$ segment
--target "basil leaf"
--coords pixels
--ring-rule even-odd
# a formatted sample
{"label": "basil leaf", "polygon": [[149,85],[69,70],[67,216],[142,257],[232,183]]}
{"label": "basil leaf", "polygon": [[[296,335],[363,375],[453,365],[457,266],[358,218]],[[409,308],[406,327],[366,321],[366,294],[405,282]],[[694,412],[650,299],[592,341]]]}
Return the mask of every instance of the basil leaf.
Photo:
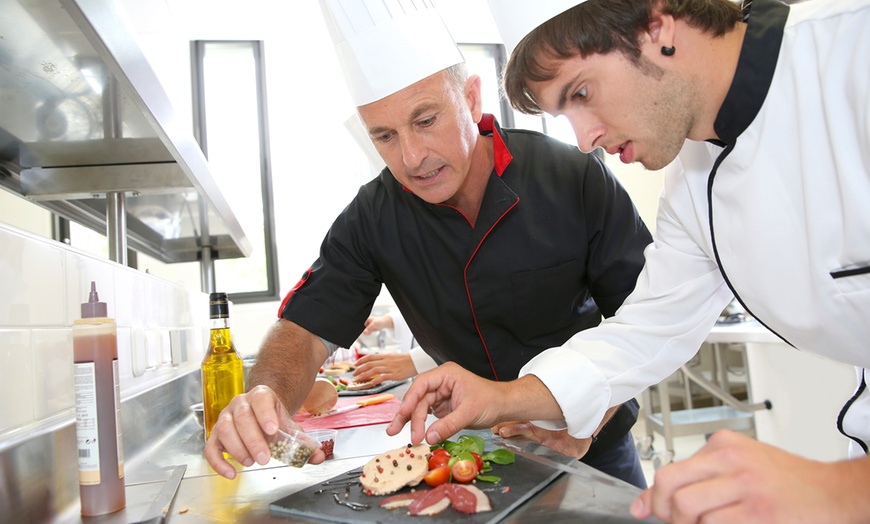
{"label": "basil leaf", "polygon": [[484,482],[495,483],[500,482],[501,478],[496,476],[492,476],[478,475],[476,478],[476,480]]}
{"label": "basil leaf", "polygon": [[452,455],[459,451],[461,447],[460,444],[452,441],[447,440],[442,443],[444,449],[448,451]]}
{"label": "basil leaf", "polygon": [[459,437],[459,444],[462,450],[472,452],[478,453],[479,455],[483,455],[485,448],[485,442],[482,437],[469,435],[464,435]]}
{"label": "basil leaf", "polygon": [[497,449],[482,456],[484,461],[490,461],[502,465],[508,465],[514,463],[515,459],[514,453],[505,449]]}
{"label": "basil leaf", "polygon": [[467,451],[463,450],[456,454],[453,458],[455,458],[459,460],[470,460],[471,462],[475,462],[475,460],[470,451]]}

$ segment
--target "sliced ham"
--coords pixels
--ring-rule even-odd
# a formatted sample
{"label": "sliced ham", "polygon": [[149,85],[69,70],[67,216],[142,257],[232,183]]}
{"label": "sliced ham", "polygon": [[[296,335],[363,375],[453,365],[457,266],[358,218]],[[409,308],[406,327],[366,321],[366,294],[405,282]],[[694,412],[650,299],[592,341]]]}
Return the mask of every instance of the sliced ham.
{"label": "sliced ham", "polygon": [[411,515],[422,516],[431,516],[435,515],[439,513],[445,509],[450,506],[450,502],[449,498],[445,497],[439,500],[433,504],[426,507],[422,509],[417,513]]}
{"label": "sliced ham", "polygon": [[382,500],[378,505],[386,509],[391,510],[409,506],[415,499],[421,495],[425,491],[419,491],[413,492],[399,494],[388,497]]}
{"label": "sliced ham", "polygon": [[442,484],[433,489],[421,492],[423,494],[407,507],[410,515],[431,514],[433,513],[422,513],[426,508],[446,503],[441,509],[449,505],[450,502],[446,492],[448,484]]}
{"label": "sliced ham", "polygon": [[446,493],[454,509],[459,512],[469,514],[473,514],[476,512],[477,500],[476,495],[469,490],[465,486],[457,484],[444,484],[447,486]]}
{"label": "sliced ham", "polygon": [[473,485],[463,485],[461,487],[474,494],[476,501],[475,510],[473,513],[487,512],[493,510],[488,496],[481,490]]}
{"label": "sliced ham", "polygon": [[389,504],[389,509],[407,506],[409,514],[416,516],[437,514],[452,505],[455,510],[462,513],[471,514],[493,510],[487,496],[483,491],[472,485],[464,485],[448,483],[429,490],[393,496],[381,502],[381,506],[385,507]]}

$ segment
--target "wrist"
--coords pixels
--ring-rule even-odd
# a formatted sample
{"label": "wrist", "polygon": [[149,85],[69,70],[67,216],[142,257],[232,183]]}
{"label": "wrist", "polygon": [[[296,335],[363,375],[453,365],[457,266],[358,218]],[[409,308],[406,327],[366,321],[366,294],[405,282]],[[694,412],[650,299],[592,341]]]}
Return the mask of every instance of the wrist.
{"label": "wrist", "polygon": [[561,408],[545,384],[535,375],[529,374],[512,381],[503,383],[504,389],[502,397],[506,408],[505,413],[509,413],[512,420],[544,420],[561,421],[563,417]]}

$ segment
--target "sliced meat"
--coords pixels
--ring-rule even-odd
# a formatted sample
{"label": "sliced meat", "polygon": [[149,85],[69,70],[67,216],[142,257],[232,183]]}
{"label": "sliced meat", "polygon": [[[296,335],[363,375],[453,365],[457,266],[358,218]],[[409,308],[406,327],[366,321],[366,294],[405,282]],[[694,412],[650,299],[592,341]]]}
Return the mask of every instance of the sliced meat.
{"label": "sliced meat", "polygon": [[461,485],[457,484],[445,484],[447,487],[446,492],[451,504],[455,510],[462,513],[471,514],[476,513],[477,502],[477,498],[475,494]]}
{"label": "sliced meat", "polygon": [[491,511],[492,509],[488,496],[480,489],[472,485],[464,485],[450,483],[440,485],[433,489],[400,494],[389,497],[380,502],[379,506],[389,509],[395,509],[407,506],[409,515],[418,516],[430,516],[439,513],[451,505],[456,511],[467,514]]}
{"label": "sliced meat", "polygon": [[[470,484],[459,486],[458,487],[462,488],[473,494],[475,497],[476,502],[474,511],[471,513],[487,512],[493,510],[488,496],[484,492],[475,486]],[[455,508],[460,512],[459,508]],[[456,507],[455,502],[453,507]]]}
{"label": "sliced meat", "polygon": [[409,506],[417,498],[422,495],[426,491],[419,491],[413,492],[399,494],[388,497],[382,500],[378,505],[386,509],[391,510]]}
{"label": "sliced meat", "polygon": [[411,515],[422,516],[430,516],[435,515],[439,513],[445,509],[450,506],[450,500],[446,496],[433,504],[420,510],[418,513]]}
{"label": "sliced meat", "polygon": [[430,490],[423,491],[421,496],[415,500],[412,504],[408,506],[408,511],[410,515],[430,515],[435,513],[428,512],[424,513],[425,509],[435,506],[444,505],[438,511],[442,510],[451,504],[446,491],[448,484],[442,484]]}

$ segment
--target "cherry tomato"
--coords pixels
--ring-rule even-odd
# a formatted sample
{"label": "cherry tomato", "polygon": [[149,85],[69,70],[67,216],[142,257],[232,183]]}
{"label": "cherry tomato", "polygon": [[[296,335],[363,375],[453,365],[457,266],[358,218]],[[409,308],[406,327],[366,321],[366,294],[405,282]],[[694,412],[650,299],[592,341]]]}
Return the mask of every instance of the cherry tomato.
{"label": "cherry tomato", "polygon": [[482,457],[478,454],[474,452],[470,452],[473,457],[477,466],[478,470],[478,472],[483,471],[484,466]]}
{"label": "cherry tomato", "polygon": [[446,456],[439,454],[433,454],[428,463],[428,470],[431,471],[440,467],[447,466],[450,459],[449,454]]}
{"label": "cherry tomato", "polygon": [[449,460],[450,456],[451,456],[449,452],[446,449],[442,448],[436,448],[432,453],[433,456],[445,457]]}
{"label": "cherry tomato", "polygon": [[446,483],[450,480],[450,467],[444,465],[444,466],[431,470],[424,478],[425,483],[430,486],[433,487]]}
{"label": "cherry tomato", "polygon": [[471,460],[459,460],[453,464],[451,471],[453,479],[457,482],[465,483],[472,481],[478,474],[479,470],[475,461]]}

